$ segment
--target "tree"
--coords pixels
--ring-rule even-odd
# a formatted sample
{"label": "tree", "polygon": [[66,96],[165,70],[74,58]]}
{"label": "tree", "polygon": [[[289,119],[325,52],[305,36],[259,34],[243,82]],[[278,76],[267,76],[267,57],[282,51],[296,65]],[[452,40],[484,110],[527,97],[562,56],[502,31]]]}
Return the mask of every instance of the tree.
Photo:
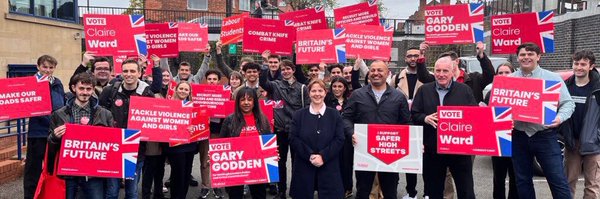
{"label": "tree", "polygon": [[130,2],[130,4],[128,8],[122,13],[125,14],[143,14],[144,4],[144,0],[129,0]]}
{"label": "tree", "polygon": [[[383,1],[381,0],[377,0],[377,4],[379,12],[379,16],[381,17],[385,16],[386,11],[387,13],[387,9],[385,6],[384,8]],[[359,3],[368,2],[368,0],[358,0]]]}
{"label": "tree", "polygon": [[313,7],[320,5],[322,5],[327,9],[332,9],[337,5],[336,0],[284,0],[285,3],[291,7],[294,11],[301,10]]}

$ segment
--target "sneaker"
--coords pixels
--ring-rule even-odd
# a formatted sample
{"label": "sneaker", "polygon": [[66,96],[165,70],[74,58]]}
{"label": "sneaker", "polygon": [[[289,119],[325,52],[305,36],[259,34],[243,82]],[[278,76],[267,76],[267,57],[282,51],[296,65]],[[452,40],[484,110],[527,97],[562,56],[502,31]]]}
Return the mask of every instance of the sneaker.
{"label": "sneaker", "polygon": [[223,198],[225,197],[223,192],[222,189],[218,188],[214,188],[216,189],[213,189],[213,192],[215,196],[215,198],[220,199],[218,198]]}
{"label": "sneaker", "polygon": [[278,189],[276,184],[269,184],[268,186],[268,190],[269,194],[273,195],[277,195],[278,193]]}
{"label": "sneaker", "polygon": [[202,188],[200,192],[200,196],[199,198],[203,199],[207,198],[210,192],[210,190],[206,188]]}
{"label": "sneaker", "polygon": [[403,196],[402,199],[416,199],[416,197],[411,197],[409,196],[411,195],[407,194]]}
{"label": "sneaker", "polygon": [[162,187],[162,192],[165,193],[166,193],[170,190],[165,186]]}
{"label": "sneaker", "polygon": [[198,185],[199,183],[198,182],[193,176],[190,176],[190,180],[189,185],[193,187],[199,186]]}
{"label": "sneaker", "polygon": [[243,191],[243,195],[246,196],[249,192],[249,186],[248,185],[244,185]]}
{"label": "sneaker", "polygon": [[287,199],[286,194],[283,192],[278,193],[277,195],[275,195],[274,199]]}
{"label": "sneaker", "polygon": [[346,199],[352,197],[353,193],[351,190],[349,190],[345,192],[345,197],[344,198]]}

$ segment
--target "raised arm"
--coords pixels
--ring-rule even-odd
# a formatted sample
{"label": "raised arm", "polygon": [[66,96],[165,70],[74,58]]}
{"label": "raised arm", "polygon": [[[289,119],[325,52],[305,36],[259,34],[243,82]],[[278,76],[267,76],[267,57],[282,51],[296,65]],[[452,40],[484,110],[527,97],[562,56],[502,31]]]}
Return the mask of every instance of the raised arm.
{"label": "raised arm", "polygon": [[[207,53],[204,54],[204,57],[201,65],[199,69],[193,78],[194,78],[195,82],[199,83],[203,80],[206,73],[209,69],[209,63],[211,58],[210,51],[210,44],[207,44],[207,49],[208,49]],[[229,76],[230,75],[226,76],[229,77]]]}
{"label": "raised arm", "polygon": [[222,49],[222,45],[220,41],[217,41],[216,46],[216,64],[218,69],[222,71],[227,78],[229,78],[231,74],[234,70],[229,66],[225,62],[223,58]]}
{"label": "raised arm", "polygon": [[477,58],[480,64],[480,66],[482,70],[482,76],[481,87],[484,87],[489,84],[493,82],[494,74],[494,69],[493,65],[491,61],[484,52],[485,50],[485,46],[482,42],[478,42],[477,45]]}

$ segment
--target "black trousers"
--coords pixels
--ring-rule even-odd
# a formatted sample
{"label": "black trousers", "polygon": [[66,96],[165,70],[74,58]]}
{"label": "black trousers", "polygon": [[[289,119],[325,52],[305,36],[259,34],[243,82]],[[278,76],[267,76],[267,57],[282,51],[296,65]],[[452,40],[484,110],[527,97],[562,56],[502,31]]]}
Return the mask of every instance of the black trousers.
{"label": "black trousers", "polygon": [[[278,191],[281,193],[286,193],[287,189],[287,163],[286,165],[289,148],[289,140],[288,138],[289,134],[288,132],[280,131],[276,131],[277,139],[279,154],[280,158],[278,164],[279,170],[279,174]],[[293,152],[291,152],[292,156],[293,158]]]}
{"label": "black trousers", "polygon": [[[252,197],[252,199],[266,199],[266,190],[267,184],[257,184],[253,185],[249,185],[250,193]],[[232,199],[242,199],[244,198],[243,191],[243,186],[234,186],[232,187],[227,187],[225,188],[227,192],[229,197],[227,198]]]}
{"label": "black trousers", "polygon": [[518,199],[518,194],[516,186],[515,176],[512,164],[512,161],[510,157],[492,157],[493,175],[493,199],[506,199],[505,182],[506,177],[508,173],[509,179],[509,184],[508,199]]}
{"label": "black trousers", "polygon": [[368,199],[372,188],[375,175],[379,176],[378,177],[381,190],[385,199],[397,199],[397,189],[399,181],[399,174],[397,173],[382,172],[360,171],[355,171],[356,179],[356,186],[357,188],[356,199]]}
{"label": "black trousers", "polygon": [[173,153],[167,154],[167,158],[169,159],[171,167],[171,178],[170,189],[171,199],[185,199],[188,191],[190,178],[192,170],[194,156],[196,152],[193,151],[191,152]]}
{"label": "black trousers", "polygon": [[423,174],[425,195],[432,199],[442,199],[443,197],[445,179],[447,169],[449,168],[455,183],[458,198],[463,199],[475,199],[473,176],[472,171],[473,165],[472,156],[460,155],[449,155],[433,153],[423,153]]}
{"label": "black trousers", "polygon": [[347,136],[341,153],[340,159],[341,171],[342,181],[344,186],[344,190],[347,191],[352,191],[353,187],[353,162],[354,148],[352,144],[352,140],[351,136]]}
{"label": "black trousers", "polygon": [[27,147],[26,158],[25,162],[23,183],[24,197],[26,199],[33,199],[37,186],[42,170],[42,161],[43,163],[47,142],[47,138],[27,138]]}
{"label": "black trousers", "polygon": [[411,197],[415,198],[417,194],[416,186],[417,184],[417,174],[406,173],[405,176],[405,177],[407,184],[405,188],[410,197]]}
{"label": "black trousers", "polygon": [[[153,191],[154,195],[154,198],[159,198],[163,195],[162,190],[162,182],[164,175],[165,169],[165,159],[166,159],[165,155],[160,155],[150,156],[146,155],[143,167],[142,182],[142,199],[150,199]],[[154,183],[154,189],[152,187]]]}

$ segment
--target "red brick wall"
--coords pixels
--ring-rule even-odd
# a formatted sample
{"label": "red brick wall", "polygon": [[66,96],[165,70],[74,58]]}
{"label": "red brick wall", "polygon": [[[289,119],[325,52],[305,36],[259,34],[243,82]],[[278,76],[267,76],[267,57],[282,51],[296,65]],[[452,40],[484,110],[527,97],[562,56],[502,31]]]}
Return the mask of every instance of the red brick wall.
{"label": "red brick wall", "polygon": [[[187,0],[145,0],[145,9],[150,9],[146,13],[146,20],[154,22],[165,22],[183,20],[188,21],[200,17],[209,15],[210,16],[217,16],[222,19],[225,15],[226,9],[226,4],[224,0],[208,0],[208,11],[188,9]],[[234,2],[235,6],[232,12],[237,13],[239,12],[239,0],[231,0],[236,2]],[[151,10],[168,10],[179,11],[177,12],[153,11]]]}

